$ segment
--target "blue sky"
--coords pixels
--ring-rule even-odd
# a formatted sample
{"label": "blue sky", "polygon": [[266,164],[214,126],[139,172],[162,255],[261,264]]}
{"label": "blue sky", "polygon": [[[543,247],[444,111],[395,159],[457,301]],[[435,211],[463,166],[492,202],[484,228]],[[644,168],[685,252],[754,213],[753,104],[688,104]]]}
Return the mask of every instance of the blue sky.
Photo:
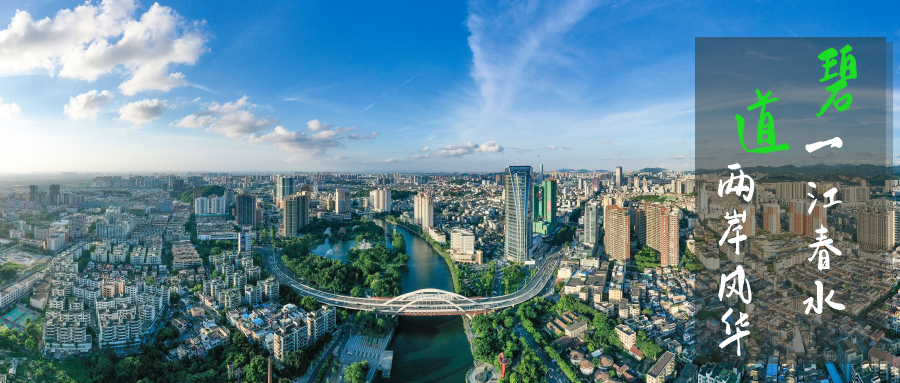
{"label": "blue sky", "polygon": [[0,3],[0,59],[0,173],[70,171],[498,171],[511,164],[544,165],[546,169],[573,168],[599,169],[656,167],[693,169],[694,37],[703,36],[882,36],[893,42],[899,37],[898,4],[856,6],[845,2],[759,2],[744,4],[711,1],[687,5],[677,2],[532,1],[528,2],[223,2],[118,0],[114,1],[7,1]]}

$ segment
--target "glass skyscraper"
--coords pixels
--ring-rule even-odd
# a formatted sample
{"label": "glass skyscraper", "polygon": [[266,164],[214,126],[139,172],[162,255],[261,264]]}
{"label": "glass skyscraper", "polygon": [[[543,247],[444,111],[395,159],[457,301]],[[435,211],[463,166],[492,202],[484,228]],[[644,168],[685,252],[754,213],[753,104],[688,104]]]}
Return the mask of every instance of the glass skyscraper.
{"label": "glass skyscraper", "polygon": [[530,241],[532,236],[533,222],[532,168],[528,166],[509,166],[506,170],[504,189],[505,217],[505,255],[508,260],[518,262],[524,262],[530,259]]}

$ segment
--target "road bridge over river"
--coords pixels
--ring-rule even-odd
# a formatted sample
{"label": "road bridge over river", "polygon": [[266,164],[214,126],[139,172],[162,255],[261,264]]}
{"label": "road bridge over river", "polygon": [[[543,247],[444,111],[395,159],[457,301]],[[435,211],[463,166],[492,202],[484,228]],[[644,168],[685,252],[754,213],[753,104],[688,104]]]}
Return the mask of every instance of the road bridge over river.
{"label": "road bridge over river", "polygon": [[265,269],[283,285],[292,287],[301,295],[313,297],[322,303],[354,310],[373,311],[380,314],[399,315],[437,316],[476,314],[513,306],[523,303],[542,292],[553,277],[561,259],[561,254],[556,252],[543,258],[537,265],[537,271],[523,289],[507,295],[488,297],[470,298],[451,292],[435,289],[422,289],[391,298],[373,298],[355,297],[323,291],[303,283],[301,278],[285,266],[272,248],[264,248],[259,250],[263,257]]}

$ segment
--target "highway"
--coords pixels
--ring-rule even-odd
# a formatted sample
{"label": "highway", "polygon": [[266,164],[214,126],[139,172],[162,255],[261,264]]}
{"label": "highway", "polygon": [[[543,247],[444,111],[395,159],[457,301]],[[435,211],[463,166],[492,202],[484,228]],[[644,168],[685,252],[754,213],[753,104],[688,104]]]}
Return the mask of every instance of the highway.
{"label": "highway", "polygon": [[510,294],[500,296],[477,298],[467,298],[455,293],[434,289],[423,289],[391,298],[376,298],[354,297],[332,293],[316,289],[303,283],[300,277],[286,267],[271,247],[260,247],[258,249],[262,255],[265,269],[283,285],[290,286],[303,296],[311,296],[322,303],[354,310],[371,311],[381,314],[398,315],[442,316],[476,314],[520,304],[543,292],[554,276],[562,255],[557,251],[541,259],[537,267],[537,271],[529,283],[522,289]]}

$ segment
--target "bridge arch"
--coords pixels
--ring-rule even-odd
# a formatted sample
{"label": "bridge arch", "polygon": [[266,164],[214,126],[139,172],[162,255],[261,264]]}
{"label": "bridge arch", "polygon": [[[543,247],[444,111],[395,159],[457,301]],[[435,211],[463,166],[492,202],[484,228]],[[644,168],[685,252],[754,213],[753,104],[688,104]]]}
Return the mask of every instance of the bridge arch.
{"label": "bridge arch", "polygon": [[[443,290],[431,288],[427,288],[400,295],[384,302],[384,305],[390,305],[396,302],[411,300],[411,302],[420,301],[424,299],[442,300],[455,305],[458,307],[458,304],[452,302],[455,300],[461,300],[471,304],[478,304],[473,300],[456,293],[450,292]],[[409,305],[409,304],[402,306],[405,307]]]}

